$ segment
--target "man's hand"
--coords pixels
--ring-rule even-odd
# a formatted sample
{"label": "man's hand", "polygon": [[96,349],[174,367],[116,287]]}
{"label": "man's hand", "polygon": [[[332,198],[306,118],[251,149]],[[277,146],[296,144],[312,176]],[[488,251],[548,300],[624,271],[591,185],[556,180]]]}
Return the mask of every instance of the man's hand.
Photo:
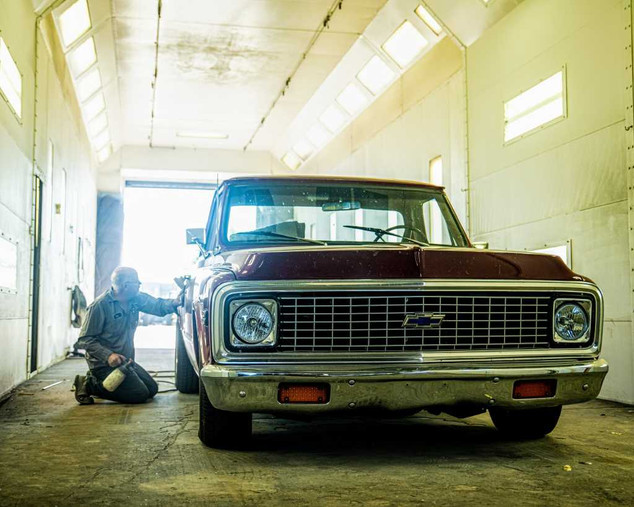
{"label": "man's hand", "polygon": [[126,361],[126,357],[120,354],[114,353],[113,353],[109,356],[107,361],[110,367],[116,367],[122,364]]}
{"label": "man's hand", "polygon": [[171,302],[173,306],[173,311],[176,312],[177,312],[178,308],[179,307],[183,305],[182,297],[177,297],[179,298],[172,299]]}

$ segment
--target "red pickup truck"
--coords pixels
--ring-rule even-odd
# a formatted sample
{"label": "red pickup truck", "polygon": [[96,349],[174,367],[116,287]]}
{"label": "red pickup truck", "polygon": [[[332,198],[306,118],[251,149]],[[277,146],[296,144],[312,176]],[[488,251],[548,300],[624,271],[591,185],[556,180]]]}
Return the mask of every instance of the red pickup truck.
{"label": "red pickup truck", "polygon": [[496,428],[519,439],[540,437],[555,429],[563,405],[591,400],[598,396],[609,365],[599,357],[603,323],[603,299],[599,288],[590,280],[571,271],[560,258],[548,255],[474,249],[441,187],[414,182],[334,177],[243,177],[225,181],[216,189],[206,229],[187,229],[188,242],[200,246],[199,262],[185,278],[185,302],[178,317],[176,352],[176,386],[183,393],[200,393],[200,440],[211,447],[241,447],[250,440],[252,413],[268,413],[288,416],[330,413],[409,415],[421,410],[467,417],[488,411]]}

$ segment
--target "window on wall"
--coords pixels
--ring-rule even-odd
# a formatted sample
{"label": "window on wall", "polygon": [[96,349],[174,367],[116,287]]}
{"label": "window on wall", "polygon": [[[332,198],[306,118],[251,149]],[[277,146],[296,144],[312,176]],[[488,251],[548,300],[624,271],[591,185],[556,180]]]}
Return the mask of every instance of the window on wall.
{"label": "window on wall", "polygon": [[504,103],[504,142],[509,142],[566,117],[565,82],[565,69],[562,70],[547,78],[531,88],[523,92]]}
{"label": "window on wall", "polygon": [[[433,207],[431,204],[426,207],[427,214],[426,221],[429,226],[428,236],[431,242],[431,243],[440,244],[443,242],[443,224],[444,222],[441,211],[437,205]],[[443,174],[442,157],[438,156],[429,161],[429,180],[433,185],[443,186]]]}
{"label": "window on wall", "polygon": [[6,45],[4,39],[0,36],[0,91],[18,118],[21,119],[22,113],[21,107],[22,91],[22,77],[17,66]]}

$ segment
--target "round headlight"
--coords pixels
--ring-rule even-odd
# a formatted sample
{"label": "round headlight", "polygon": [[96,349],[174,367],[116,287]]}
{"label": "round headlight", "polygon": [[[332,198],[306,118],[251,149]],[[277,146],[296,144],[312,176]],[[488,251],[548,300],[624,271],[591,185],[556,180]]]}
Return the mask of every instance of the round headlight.
{"label": "round headlight", "polygon": [[265,340],[270,334],[273,329],[273,317],[269,311],[262,305],[257,303],[248,303],[239,308],[234,315],[232,324],[235,335],[242,341],[248,344],[256,344]]}
{"label": "round headlight", "polygon": [[589,325],[589,320],[585,310],[579,305],[575,303],[565,303],[558,308],[555,314],[554,325],[556,333],[562,338],[567,341],[575,341],[580,339],[587,333]]}

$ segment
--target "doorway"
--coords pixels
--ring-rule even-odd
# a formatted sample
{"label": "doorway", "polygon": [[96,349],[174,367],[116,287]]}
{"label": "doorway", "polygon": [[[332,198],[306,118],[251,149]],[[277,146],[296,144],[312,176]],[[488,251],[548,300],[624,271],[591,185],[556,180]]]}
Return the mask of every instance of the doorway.
{"label": "doorway", "polygon": [[[124,215],[122,265],[133,267],[138,271],[142,285],[141,290],[155,297],[170,298],[179,293],[173,279],[190,272],[195,264],[199,251],[197,246],[186,244],[186,228],[205,228],[216,185],[211,183],[185,183],[130,180],[126,182],[124,193]],[[173,315],[162,318],[141,314],[135,338],[135,348],[174,349]]]}

